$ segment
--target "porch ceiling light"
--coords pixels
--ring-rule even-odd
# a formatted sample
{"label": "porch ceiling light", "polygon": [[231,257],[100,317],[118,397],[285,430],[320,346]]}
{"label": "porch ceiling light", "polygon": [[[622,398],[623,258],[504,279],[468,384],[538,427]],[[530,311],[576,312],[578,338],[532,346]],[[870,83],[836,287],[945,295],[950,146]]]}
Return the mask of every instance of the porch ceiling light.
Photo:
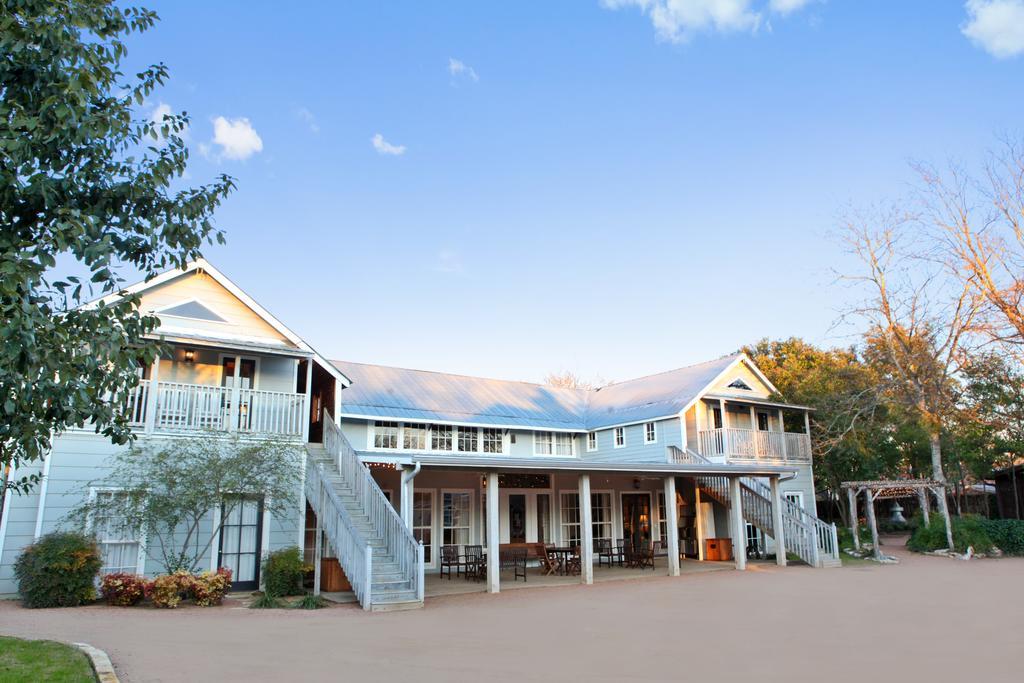
{"label": "porch ceiling light", "polygon": [[194,363],[195,359],[195,351],[192,349],[186,349],[184,352],[184,361],[187,363]]}

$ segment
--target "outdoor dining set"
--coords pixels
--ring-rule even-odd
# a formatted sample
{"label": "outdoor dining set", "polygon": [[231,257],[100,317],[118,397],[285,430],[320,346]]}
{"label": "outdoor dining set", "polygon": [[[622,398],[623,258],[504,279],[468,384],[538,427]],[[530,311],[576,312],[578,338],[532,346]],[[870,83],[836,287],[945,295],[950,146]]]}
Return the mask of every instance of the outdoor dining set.
{"label": "outdoor dining set", "polygon": [[[527,565],[532,560],[536,560],[542,576],[558,575],[563,576],[579,575],[582,567],[581,545],[562,546],[540,543],[512,543],[499,546],[499,565],[502,570],[513,570],[514,580],[527,580]],[[645,540],[635,545],[628,539],[620,539],[614,543],[609,539],[594,539],[594,553],[600,566],[605,565],[639,569],[654,568],[654,561],[658,543]],[[482,545],[441,545],[439,576],[449,578],[462,576],[467,580],[481,581],[487,578],[487,556]]]}

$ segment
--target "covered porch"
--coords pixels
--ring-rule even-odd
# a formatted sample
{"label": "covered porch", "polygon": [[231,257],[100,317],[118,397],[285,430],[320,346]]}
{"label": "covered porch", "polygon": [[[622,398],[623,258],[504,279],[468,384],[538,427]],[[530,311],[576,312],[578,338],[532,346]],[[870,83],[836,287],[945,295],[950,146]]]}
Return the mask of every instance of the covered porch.
{"label": "covered porch", "polygon": [[[654,463],[632,464],[595,463],[573,458],[480,458],[461,456],[420,456],[415,463],[369,463],[373,476],[423,546],[427,596],[539,586],[550,586],[666,575],[672,576],[724,569],[746,569],[747,533],[739,490],[741,477],[767,477],[778,499],[778,478],[793,471],[777,465]],[[702,494],[698,479],[724,476],[736,490],[736,505],[724,506]],[[608,551],[621,553],[624,546],[654,557],[642,567],[607,556]],[[733,547],[731,561],[713,561],[705,552],[716,545]],[[544,570],[546,550],[559,555],[559,570]],[[464,574],[477,557],[475,577],[467,579]],[[785,552],[778,555],[780,565],[785,563]]]}

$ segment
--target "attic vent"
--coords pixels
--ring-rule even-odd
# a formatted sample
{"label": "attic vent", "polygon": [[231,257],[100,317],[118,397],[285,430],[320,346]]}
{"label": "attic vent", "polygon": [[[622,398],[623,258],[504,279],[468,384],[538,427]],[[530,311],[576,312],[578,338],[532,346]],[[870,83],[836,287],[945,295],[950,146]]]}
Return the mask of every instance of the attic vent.
{"label": "attic vent", "polygon": [[216,322],[227,322],[224,318],[219,315],[203,304],[197,301],[189,301],[159,311],[159,313],[169,315]]}
{"label": "attic vent", "polygon": [[752,391],[752,389],[742,378],[738,378],[728,385],[728,388],[738,389],[748,391]]}

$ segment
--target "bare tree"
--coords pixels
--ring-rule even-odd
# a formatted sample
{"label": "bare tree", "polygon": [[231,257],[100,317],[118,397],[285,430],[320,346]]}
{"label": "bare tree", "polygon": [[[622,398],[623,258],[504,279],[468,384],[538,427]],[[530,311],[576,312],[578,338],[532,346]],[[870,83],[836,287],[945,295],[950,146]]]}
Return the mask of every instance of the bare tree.
{"label": "bare tree", "polygon": [[609,384],[600,378],[589,380],[585,380],[573,371],[565,370],[566,371],[548,373],[544,380],[544,384],[553,387],[571,389],[592,390]]}
{"label": "bare tree", "polygon": [[[867,323],[865,357],[880,369],[880,391],[887,393],[890,400],[917,414],[929,436],[933,478],[944,484],[941,435],[944,426],[956,409],[959,387],[956,375],[966,363],[970,344],[976,331],[980,300],[973,282],[946,278],[945,264],[934,256],[916,223],[918,217],[896,210],[871,215],[853,215],[842,226],[844,238],[850,252],[862,264],[861,272],[843,277],[864,288],[864,300],[847,313]],[[948,546],[954,548],[945,494],[938,499],[946,522]]]}
{"label": "bare tree", "polygon": [[981,177],[975,177],[951,163],[944,174],[929,165],[917,164],[915,168],[921,179],[922,220],[941,246],[949,268],[963,284],[972,288],[982,300],[981,316],[982,328],[989,340],[1007,349],[1019,362],[1024,360],[1024,215],[1024,145],[1005,137],[999,150],[989,154]]}

